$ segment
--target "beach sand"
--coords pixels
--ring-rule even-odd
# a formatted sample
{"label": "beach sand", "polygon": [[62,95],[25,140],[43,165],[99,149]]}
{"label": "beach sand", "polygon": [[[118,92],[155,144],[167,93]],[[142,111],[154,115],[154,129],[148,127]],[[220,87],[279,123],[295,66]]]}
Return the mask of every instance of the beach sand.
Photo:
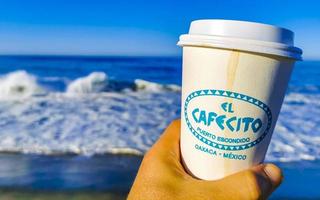
{"label": "beach sand", "polygon": [[75,199],[79,200],[94,199],[98,200],[107,199],[125,199],[135,177],[142,158],[141,156],[123,155],[115,155],[111,154],[91,156],[67,155],[60,155],[50,156],[22,154],[0,153],[0,200],[8,200],[21,199],[25,200],[34,199],[54,200],[65,199]]}

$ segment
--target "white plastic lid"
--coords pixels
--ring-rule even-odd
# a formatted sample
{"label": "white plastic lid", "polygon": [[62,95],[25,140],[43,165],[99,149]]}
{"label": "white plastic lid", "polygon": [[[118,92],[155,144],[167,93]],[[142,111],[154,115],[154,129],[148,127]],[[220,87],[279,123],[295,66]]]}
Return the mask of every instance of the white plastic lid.
{"label": "white plastic lid", "polygon": [[287,29],[265,24],[251,22],[230,20],[197,20],[192,22],[188,34],[181,35],[178,44],[180,46],[200,46],[233,49],[280,56],[297,60],[301,60],[302,50],[294,46],[294,33]]}

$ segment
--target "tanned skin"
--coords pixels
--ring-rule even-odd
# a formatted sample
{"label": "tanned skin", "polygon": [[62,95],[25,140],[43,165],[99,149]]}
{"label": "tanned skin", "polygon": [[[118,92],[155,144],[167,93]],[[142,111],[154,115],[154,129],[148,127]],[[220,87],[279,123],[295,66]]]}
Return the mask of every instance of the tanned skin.
{"label": "tanned skin", "polygon": [[180,135],[180,120],[176,120],[170,124],[159,139],[145,155],[135,180],[128,197],[128,200],[184,200],[188,199],[195,200],[246,200],[267,199],[270,195],[280,184],[283,178],[281,170],[276,166],[272,164],[261,164],[244,171],[231,175],[219,180],[213,181],[206,181],[195,178],[187,173],[182,164],[179,145]]}

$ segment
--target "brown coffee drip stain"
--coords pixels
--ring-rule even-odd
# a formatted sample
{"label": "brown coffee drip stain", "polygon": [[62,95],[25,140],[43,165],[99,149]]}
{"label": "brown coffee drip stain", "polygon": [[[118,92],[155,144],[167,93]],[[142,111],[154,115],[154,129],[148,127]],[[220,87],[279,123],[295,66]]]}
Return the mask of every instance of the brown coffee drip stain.
{"label": "brown coffee drip stain", "polygon": [[232,51],[230,57],[229,64],[228,62],[227,75],[227,84],[226,86],[227,90],[231,90],[233,87],[234,82],[236,74],[237,68],[239,61],[239,56],[240,52],[236,51]]}
{"label": "brown coffee drip stain", "polygon": [[[227,78],[226,89],[227,91],[231,91],[233,92],[234,83],[238,66],[239,62],[240,52],[238,51],[232,51],[230,55],[230,57],[227,69]],[[224,166],[225,174],[229,174],[231,169],[229,168],[231,167],[230,164],[231,164],[229,159],[225,159],[224,162]],[[223,132],[224,137],[228,137],[228,131],[225,129]],[[226,98],[229,104],[233,102],[233,99],[230,98]]]}

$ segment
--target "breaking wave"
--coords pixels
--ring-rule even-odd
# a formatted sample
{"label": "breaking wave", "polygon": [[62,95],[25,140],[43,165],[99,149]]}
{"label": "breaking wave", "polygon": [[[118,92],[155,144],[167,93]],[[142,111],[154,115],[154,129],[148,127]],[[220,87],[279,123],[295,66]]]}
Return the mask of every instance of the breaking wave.
{"label": "breaking wave", "polygon": [[171,84],[164,85],[152,82],[139,79],[137,79],[134,81],[135,87],[135,89],[139,91],[150,91],[154,92],[163,91],[168,91],[179,92],[181,91],[181,87],[177,85]]}
{"label": "breaking wave", "polygon": [[40,80],[35,76],[24,71],[17,71],[6,74],[0,77],[0,100],[6,100],[19,99],[33,96],[46,94],[50,92],[61,92],[53,87],[48,86],[52,81],[55,85],[58,81],[61,84],[65,84],[65,92],[61,91],[64,93],[69,95],[86,94],[91,93],[129,91],[133,91],[160,92],[167,91],[178,92],[181,90],[180,86],[172,84],[161,84],[140,79],[137,79],[132,82],[123,82],[115,80],[109,80],[107,74],[103,72],[93,72],[87,76],[76,79],[72,81],[65,78],[55,77],[44,77]]}
{"label": "breaking wave", "polygon": [[0,99],[5,99],[24,98],[29,97],[34,95],[43,93],[43,90],[37,83],[36,77],[27,73],[26,71],[17,71],[5,75],[1,77],[0,78]]}
{"label": "breaking wave", "polygon": [[105,73],[101,72],[94,72],[88,75],[89,76],[79,78],[70,83],[67,88],[67,93],[76,94],[81,93],[79,94],[88,93],[96,93],[105,91],[108,84],[108,77]]}

